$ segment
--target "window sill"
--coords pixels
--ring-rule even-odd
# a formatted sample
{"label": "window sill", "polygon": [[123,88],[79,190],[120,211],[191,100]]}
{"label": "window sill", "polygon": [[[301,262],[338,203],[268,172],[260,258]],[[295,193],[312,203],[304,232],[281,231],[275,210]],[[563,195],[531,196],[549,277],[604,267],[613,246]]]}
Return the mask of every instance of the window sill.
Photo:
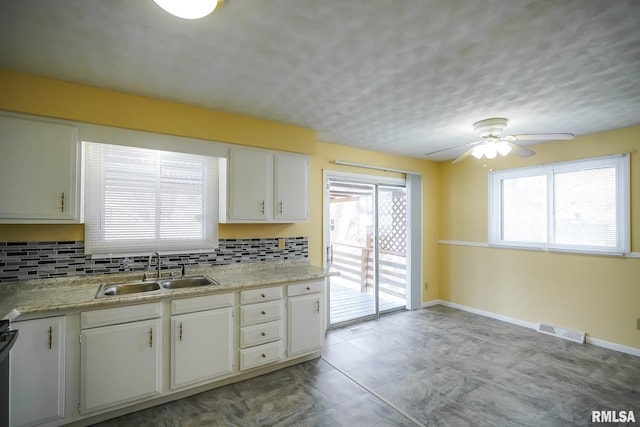
{"label": "window sill", "polygon": [[439,240],[438,243],[447,245],[481,247],[486,248],[507,249],[533,251],[540,252],[561,253],[565,253],[583,255],[587,255],[606,256],[620,258],[629,258],[640,259],[640,252],[621,253],[617,252],[591,251],[569,250],[554,248],[547,248],[527,246],[500,244],[491,244],[484,242],[454,241],[453,240]]}

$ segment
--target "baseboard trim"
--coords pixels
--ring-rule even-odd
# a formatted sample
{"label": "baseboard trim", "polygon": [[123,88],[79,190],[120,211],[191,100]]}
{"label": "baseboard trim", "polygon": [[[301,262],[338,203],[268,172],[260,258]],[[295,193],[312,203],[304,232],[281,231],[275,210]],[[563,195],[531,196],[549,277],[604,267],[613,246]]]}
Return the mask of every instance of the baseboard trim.
{"label": "baseboard trim", "polygon": [[437,299],[439,300],[434,300],[426,302],[423,302],[421,308],[432,307],[430,306],[440,305],[444,305],[442,300]]}
{"label": "baseboard trim", "polygon": [[[537,329],[538,323],[534,323],[511,317],[502,315],[468,306],[444,300],[432,300],[422,304],[423,308],[429,307],[437,305],[441,305],[480,315],[535,330]],[[586,336],[586,342],[593,345],[640,357],[640,348],[636,348],[588,336]]]}
{"label": "baseboard trim", "polygon": [[638,348],[623,345],[587,336],[586,335],[586,342],[590,344],[605,348],[632,355],[640,357],[640,349]]}
{"label": "baseboard trim", "polygon": [[528,322],[523,320],[479,309],[447,301],[442,301],[441,304],[442,305],[458,309],[480,315],[502,321],[524,327],[531,329],[537,329],[537,323]]}

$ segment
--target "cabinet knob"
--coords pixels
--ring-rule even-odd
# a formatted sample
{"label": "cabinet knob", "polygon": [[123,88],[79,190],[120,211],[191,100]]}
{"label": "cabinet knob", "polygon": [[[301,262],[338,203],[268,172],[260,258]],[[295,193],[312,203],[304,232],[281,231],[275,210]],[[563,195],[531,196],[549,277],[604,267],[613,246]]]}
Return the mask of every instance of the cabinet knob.
{"label": "cabinet knob", "polygon": [[265,337],[266,335],[266,333],[265,332],[261,332],[261,336]]}
{"label": "cabinet knob", "polygon": [[183,324],[184,323],[180,322],[179,329],[179,341],[182,341],[183,339]]}
{"label": "cabinet knob", "polygon": [[262,358],[266,358],[268,356],[266,354],[262,353],[261,356]]}
{"label": "cabinet knob", "polygon": [[261,295],[262,298],[266,298],[266,296],[263,292]]}
{"label": "cabinet knob", "polygon": [[153,328],[150,328],[149,335],[149,344],[150,348],[153,348]]}
{"label": "cabinet knob", "polygon": [[51,325],[49,328],[49,339],[48,343],[50,351],[52,349],[53,335],[53,329]]}
{"label": "cabinet knob", "polygon": [[264,311],[261,311],[262,316],[263,315],[266,315],[266,311],[262,310]]}
{"label": "cabinet knob", "polygon": [[310,291],[311,289],[308,285],[306,288],[307,291]]}
{"label": "cabinet knob", "polygon": [[61,195],[61,212],[64,212],[65,206],[65,195],[64,191]]}

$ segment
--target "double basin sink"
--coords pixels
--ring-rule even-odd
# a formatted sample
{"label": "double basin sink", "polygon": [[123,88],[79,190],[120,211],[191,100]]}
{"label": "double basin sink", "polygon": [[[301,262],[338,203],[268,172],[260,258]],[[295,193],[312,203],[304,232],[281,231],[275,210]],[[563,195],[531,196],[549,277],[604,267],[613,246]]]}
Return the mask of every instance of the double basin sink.
{"label": "double basin sink", "polygon": [[104,284],[99,287],[96,297],[97,298],[125,295],[175,289],[180,289],[206,286],[219,285],[218,282],[205,275],[195,275],[178,278],[150,279],[134,282],[115,284]]}

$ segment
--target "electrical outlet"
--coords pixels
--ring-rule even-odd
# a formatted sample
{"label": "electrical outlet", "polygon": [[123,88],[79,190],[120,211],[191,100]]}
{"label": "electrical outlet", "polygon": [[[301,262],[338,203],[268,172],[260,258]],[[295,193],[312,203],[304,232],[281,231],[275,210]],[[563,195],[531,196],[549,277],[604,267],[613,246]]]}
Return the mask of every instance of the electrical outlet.
{"label": "electrical outlet", "polygon": [[285,239],[283,238],[279,238],[278,241],[278,250],[284,250],[285,248]]}
{"label": "electrical outlet", "polygon": [[640,318],[637,318],[636,321],[636,329],[639,330],[640,330]]}

